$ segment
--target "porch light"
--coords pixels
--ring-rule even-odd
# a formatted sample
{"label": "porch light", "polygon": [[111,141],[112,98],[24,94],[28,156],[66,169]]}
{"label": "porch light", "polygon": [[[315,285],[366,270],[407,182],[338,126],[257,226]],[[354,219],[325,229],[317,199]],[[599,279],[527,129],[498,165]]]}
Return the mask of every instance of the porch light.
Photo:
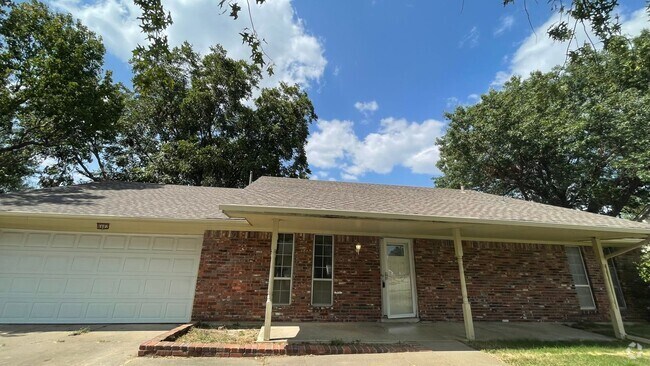
{"label": "porch light", "polygon": [[361,244],[359,243],[358,242],[355,246],[355,248],[357,255],[360,253],[361,248]]}

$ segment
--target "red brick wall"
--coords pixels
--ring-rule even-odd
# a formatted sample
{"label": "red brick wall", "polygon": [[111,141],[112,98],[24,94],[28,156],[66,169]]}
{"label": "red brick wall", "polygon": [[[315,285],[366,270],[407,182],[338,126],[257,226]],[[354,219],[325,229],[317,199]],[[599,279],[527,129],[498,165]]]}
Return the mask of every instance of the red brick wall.
{"label": "red brick wall", "polygon": [[[564,247],[548,245],[464,242],[464,259],[469,298],[475,320],[496,321],[567,321],[608,319],[608,305],[600,271],[591,247],[583,247],[583,253],[598,309],[595,313],[580,311]],[[334,304],[329,307],[311,307],[311,294],[313,234],[295,234],[294,268],[291,305],[273,307],[273,319],[283,321],[375,321],[381,319],[381,291],[379,245],[381,238],[335,235],[334,240]],[[205,232],[192,319],[199,320],[244,321],[261,321],[264,315],[270,254],[270,233],[218,231]],[[462,321],[461,298],[458,269],[452,241],[416,239],[414,243],[414,256],[419,313],[421,320],[446,321]],[[362,243],[361,253],[356,255],[355,243]]]}
{"label": "red brick wall", "polygon": [[[380,238],[336,235],[334,239],[334,290],[333,305],[329,307],[312,307],[311,302],[313,234],[295,234],[294,268],[291,305],[273,307],[273,319],[280,321],[372,321],[381,319],[381,299],[379,249]],[[196,320],[249,321],[263,320],[264,315],[270,255],[270,233],[255,233],[220,231],[209,231],[205,233],[192,318]],[[355,243],[363,244],[359,256],[355,251]]]}
{"label": "red brick wall", "polygon": [[260,320],[264,318],[270,255],[271,233],[223,231],[205,231],[203,245],[199,267],[192,318],[196,320],[220,320],[229,321],[252,320]]}
{"label": "red brick wall", "polygon": [[[498,321],[559,321],[573,319],[581,315],[564,251],[562,246],[519,244],[463,242],[465,271],[469,298],[475,320]],[[453,242],[441,240],[416,240],[415,249],[415,265],[420,274],[418,278],[418,289],[420,316],[422,320],[462,320],[461,299],[458,268],[454,255]]]}
{"label": "red brick wall", "polygon": [[462,301],[458,265],[456,261],[452,242],[434,240],[416,239],[413,247],[417,289],[419,314],[422,320],[449,321],[462,320]]}

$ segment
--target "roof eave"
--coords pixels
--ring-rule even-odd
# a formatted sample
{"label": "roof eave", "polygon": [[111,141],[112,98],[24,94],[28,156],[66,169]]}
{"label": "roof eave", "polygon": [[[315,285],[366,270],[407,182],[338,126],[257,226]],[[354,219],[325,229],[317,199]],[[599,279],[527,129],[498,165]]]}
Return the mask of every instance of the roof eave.
{"label": "roof eave", "polygon": [[650,235],[650,229],[581,225],[576,225],[515,220],[503,220],[483,219],[467,217],[437,216],[425,215],[390,213],[358,211],[350,211],[272,206],[223,204],[218,207],[224,214],[230,218],[243,218],[246,213],[257,214],[299,216],[330,217],[366,219],[400,220],[423,221],[431,221],[448,223],[471,224],[500,225],[523,227],[548,228],[556,228],[576,230],[597,231],[612,233],[620,233],[640,235]]}

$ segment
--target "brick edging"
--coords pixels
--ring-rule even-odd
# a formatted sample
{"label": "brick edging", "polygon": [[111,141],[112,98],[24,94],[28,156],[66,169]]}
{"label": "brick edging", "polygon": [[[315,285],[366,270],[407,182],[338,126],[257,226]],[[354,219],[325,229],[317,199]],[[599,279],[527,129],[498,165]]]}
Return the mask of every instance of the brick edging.
{"label": "brick edging", "polygon": [[313,343],[289,344],[285,342],[269,343],[255,343],[242,345],[236,344],[210,343],[178,343],[169,339],[175,339],[186,333],[193,327],[195,323],[188,323],[180,326],[140,344],[138,352],[139,357],[148,355],[157,356],[200,357],[246,357],[280,355],[294,356],[307,355],[350,354],[375,353],[404,352],[418,352],[424,350],[420,345],[408,343],[390,344],[367,344],[359,343],[340,345],[333,345]]}

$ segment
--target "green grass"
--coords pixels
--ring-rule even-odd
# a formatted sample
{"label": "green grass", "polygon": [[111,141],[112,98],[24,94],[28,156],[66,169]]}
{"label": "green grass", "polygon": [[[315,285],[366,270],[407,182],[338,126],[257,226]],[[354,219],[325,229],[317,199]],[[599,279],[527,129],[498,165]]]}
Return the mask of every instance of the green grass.
{"label": "green grass", "polygon": [[[571,324],[572,327],[592,332],[609,336],[614,337],[614,332],[611,323],[603,323],[583,322]],[[637,322],[633,323],[624,323],[625,330],[627,334],[645,338],[650,340],[650,323],[642,322]]]}
{"label": "green grass", "polygon": [[631,360],[626,351],[630,341],[598,342],[555,342],[533,341],[496,341],[494,342],[470,342],[469,345],[474,348],[490,354],[509,365],[520,366],[622,366],[650,366],[650,349],[646,350],[640,358]]}

